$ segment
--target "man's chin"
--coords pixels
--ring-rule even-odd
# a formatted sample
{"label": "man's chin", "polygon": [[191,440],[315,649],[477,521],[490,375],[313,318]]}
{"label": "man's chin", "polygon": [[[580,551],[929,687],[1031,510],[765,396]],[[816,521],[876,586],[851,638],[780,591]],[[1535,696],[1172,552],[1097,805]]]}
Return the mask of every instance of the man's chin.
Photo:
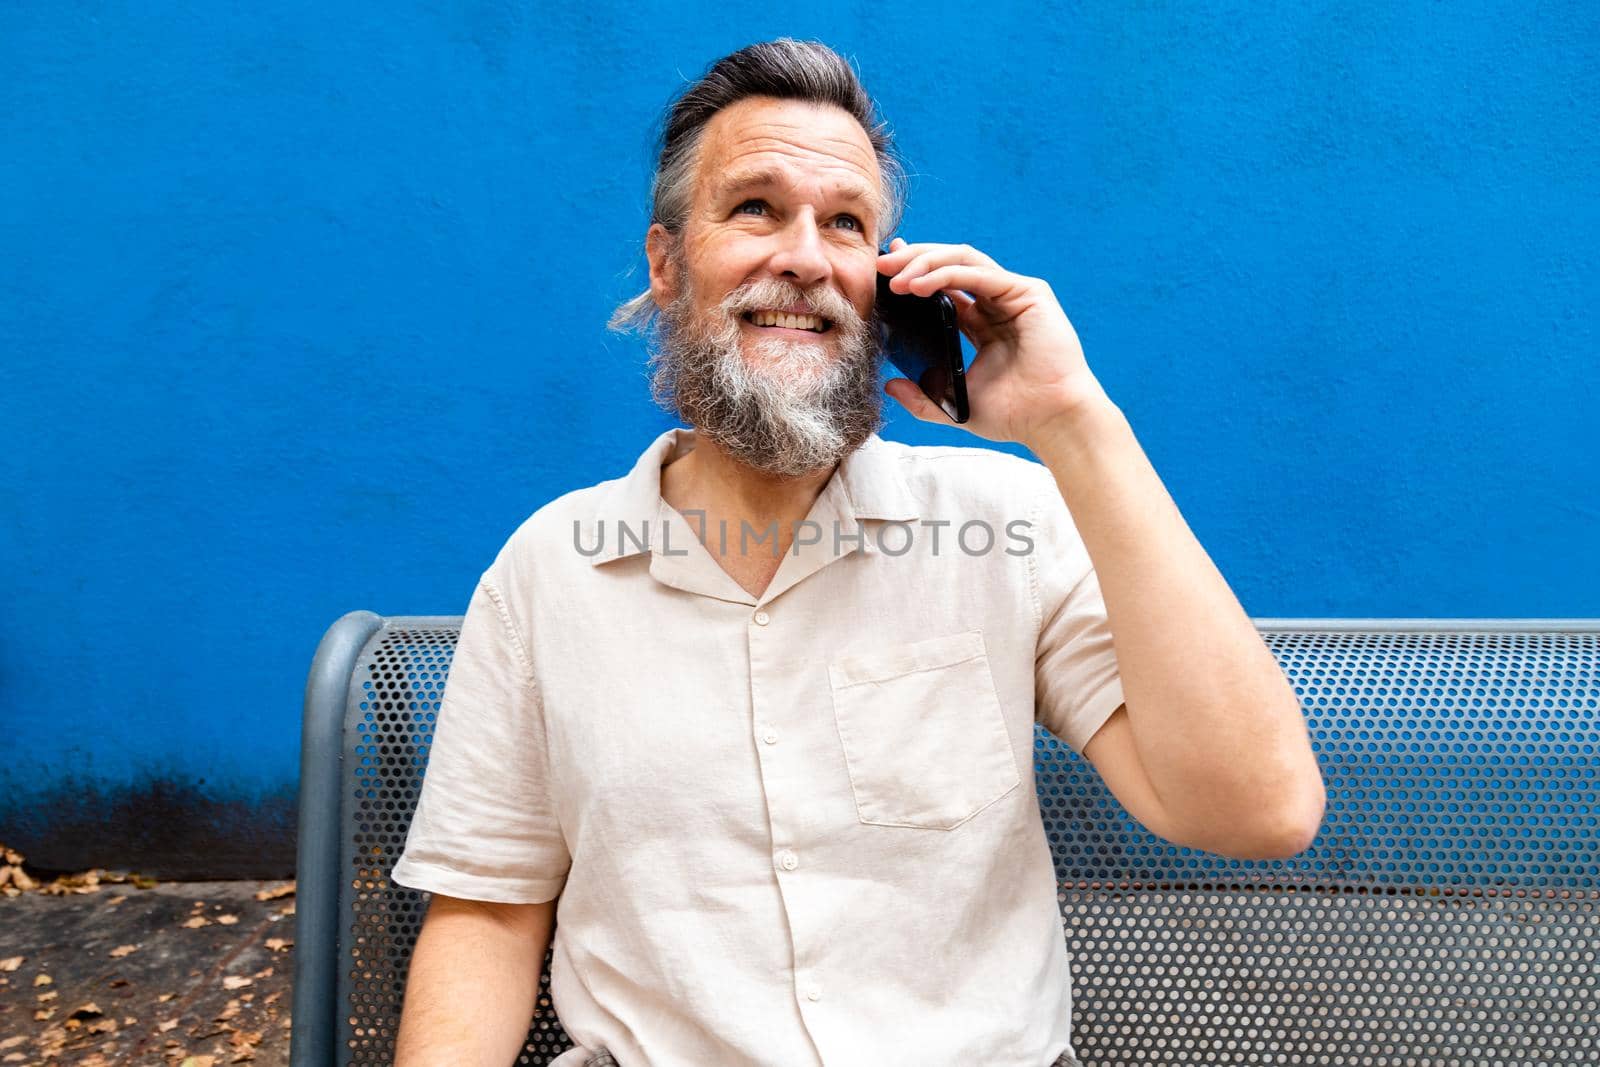
{"label": "man's chin", "polygon": [[764,339],[756,343],[742,346],[741,353],[746,366],[753,374],[763,376],[781,376],[785,382],[806,383],[819,381],[832,370],[837,354],[824,344],[819,342]]}

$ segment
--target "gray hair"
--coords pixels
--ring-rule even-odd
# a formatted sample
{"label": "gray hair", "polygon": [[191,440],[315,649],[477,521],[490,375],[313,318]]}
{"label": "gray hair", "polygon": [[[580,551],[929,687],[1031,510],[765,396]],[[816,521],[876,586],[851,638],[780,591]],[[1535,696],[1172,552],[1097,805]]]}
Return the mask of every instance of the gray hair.
{"label": "gray hair", "polygon": [[[716,113],[744,98],[763,96],[837,106],[849,114],[862,126],[875,152],[884,184],[880,233],[893,233],[903,212],[906,186],[905,168],[893,148],[892,136],[850,62],[821,42],[783,38],[746,47],[714,62],[700,79],[689,85],[670,105],[664,122],[657,168],[652,184],[652,224],[659,223],[676,237],[689,214],[693,196],[693,175],[704,128]],[[610,330],[648,332],[659,312],[648,290],[618,306],[608,322]]]}

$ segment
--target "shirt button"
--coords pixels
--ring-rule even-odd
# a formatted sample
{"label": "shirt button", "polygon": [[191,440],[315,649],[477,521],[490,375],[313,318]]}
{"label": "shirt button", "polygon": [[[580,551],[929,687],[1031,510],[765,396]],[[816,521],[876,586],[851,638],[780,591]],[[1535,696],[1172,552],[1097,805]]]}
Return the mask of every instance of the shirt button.
{"label": "shirt button", "polygon": [[764,742],[768,744],[775,744],[778,740],[778,735],[774,732],[768,731],[763,738]]}
{"label": "shirt button", "polygon": [[812,1001],[817,1001],[821,999],[822,995],[821,989],[814,985],[807,989],[806,994],[807,998]]}
{"label": "shirt button", "polygon": [[787,850],[780,853],[779,860],[781,866],[786,870],[794,870],[798,865],[798,860],[794,853]]}
{"label": "shirt button", "polygon": [[758,611],[754,616],[754,621],[759,625],[765,626],[770,622],[770,616],[764,611]]}

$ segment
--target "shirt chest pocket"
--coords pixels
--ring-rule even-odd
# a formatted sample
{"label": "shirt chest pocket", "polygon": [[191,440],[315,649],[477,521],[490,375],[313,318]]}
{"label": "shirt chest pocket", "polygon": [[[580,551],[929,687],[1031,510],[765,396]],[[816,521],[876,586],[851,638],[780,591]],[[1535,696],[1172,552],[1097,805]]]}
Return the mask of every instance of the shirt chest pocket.
{"label": "shirt chest pocket", "polygon": [[953,830],[1018,786],[1020,777],[989,665],[981,631],[975,630],[849,655],[828,664],[835,719],[860,821],[869,824]]}

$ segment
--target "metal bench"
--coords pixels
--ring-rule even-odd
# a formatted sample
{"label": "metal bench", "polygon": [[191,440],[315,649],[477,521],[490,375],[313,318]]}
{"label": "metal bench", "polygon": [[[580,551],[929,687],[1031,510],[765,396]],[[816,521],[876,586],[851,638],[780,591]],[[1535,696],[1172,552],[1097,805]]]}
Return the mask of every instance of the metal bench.
{"label": "metal bench", "polygon": [[[1036,789],[1060,879],[1058,899],[1073,967],[1075,1048],[1088,1067],[1128,1064],[1530,1065],[1600,1063],[1600,777],[1600,620],[1257,620],[1258,628],[1301,696],[1328,791],[1327,818],[1311,850],[1285,861],[1237,861],[1175,847],[1143,830],[1109,794],[1092,768],[1040,727],[1035,737]],[[299,820],[297,934],[292,1064],[391,1064],[409,954],[425,910],[425,895],[393,886],[387,874],[404,843],[461,618],[388,617],[357,611],[335,622],[317,651],[306,693]],[[520,1064],[543,1065],[571,1045],[550,1007],[548,955],[538,1002]]]}

